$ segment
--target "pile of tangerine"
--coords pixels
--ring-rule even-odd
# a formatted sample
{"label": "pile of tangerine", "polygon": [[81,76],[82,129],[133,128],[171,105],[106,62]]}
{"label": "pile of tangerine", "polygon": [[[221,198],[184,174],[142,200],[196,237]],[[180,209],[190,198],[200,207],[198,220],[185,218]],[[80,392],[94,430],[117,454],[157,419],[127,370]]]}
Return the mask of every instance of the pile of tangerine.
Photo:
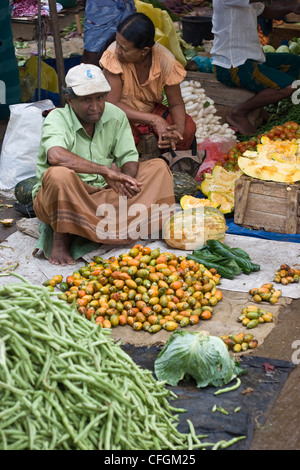
{"label": "pile of tangerine", "polygon": [[163,328],[171,332],[179,326],[183,327],[196,324],[201,320],[208,320],[212,316],[213,308],[222,298],[222,293],[217,287],[220,281],[220,276],[215,269],[208,269],[203,265],[188,259],[184,256],[177,256],[170,252],[160,253],[160,249],[152,249],[136,243],[127,253],[120,254],[118,258],[112,257],[106,260],[99,257],[94,257],[92,262],[85,265],[71,275],[67,276],[65,282],[60,282],[59,286],[63,293],[59,294],[59,298],[75,305],[79,313],[105,328],[115,327],[119,325],[129,325],[135,330],[142,330],[154,333]]}

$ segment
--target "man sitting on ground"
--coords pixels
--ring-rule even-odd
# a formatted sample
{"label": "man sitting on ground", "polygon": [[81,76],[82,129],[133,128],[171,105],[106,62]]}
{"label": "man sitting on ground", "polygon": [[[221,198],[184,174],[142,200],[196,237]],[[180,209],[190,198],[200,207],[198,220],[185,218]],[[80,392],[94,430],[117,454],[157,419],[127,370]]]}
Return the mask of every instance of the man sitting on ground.
{"label": "man sitting on ground", "polygon": [[156,218],[154,230],[161,229],[163,217],[160,207],[167,211],[175,204],[172,174],[164,161],[159,158],[140,163],[129,123],[125,113],[115,105],[105,102],[105,96],[110,90],[110,86],[99,67],[89,64],[81,64],[70,69],[66,77],[66,106],[52,110],[44,120],[41,143],[37,159],[37,183],[33,189],[33,204],[36,217],[53,229],[53,239],[49,262],[53,264],[75,264],[69,250],[72,236],[78,236],[94,242],[106,244],[124,244],[140,238],[143,225],[147,233],[150,238],[152,227],[148,233],[150,223]]}

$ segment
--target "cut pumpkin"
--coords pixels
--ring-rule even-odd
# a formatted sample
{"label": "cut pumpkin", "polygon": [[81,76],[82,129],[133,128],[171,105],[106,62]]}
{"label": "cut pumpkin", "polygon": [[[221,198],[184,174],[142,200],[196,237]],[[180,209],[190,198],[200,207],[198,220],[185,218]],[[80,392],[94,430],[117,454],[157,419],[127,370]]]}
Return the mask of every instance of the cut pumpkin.
{"label": "cut pumpkin", "polygon": [[267,136],[262,136],[261,140],[261,144],[257,144],[257,152],[261,157],[265,157],[269,158],[270,154],[274,153],[288,155],[295,155],[298,150],[298,143],[294,140],[274,141],[270,140]]}
{"label": "cut pumpkin", "polygon": [[211,201],[220,203],[219,209],[223,214],[228,213],[232,211],[234,207],[234,191],[235,181],[242,175],[242,171],[229,171],[225,169],[219,165],[217,165],[212,169],[212,174],[208,174],[204,173],[204,179],[200,186],[202,193],[208,197]]}
{"label": "cut pumpkin", "polygon": [[234,185],[235,181],[236,180],[238,176],[242,176],[240,172],[226,170],[225,168],[219,165],[215,165],[212,171],[212,176],[216,182],[222,185],[226,185],[226,184],[230,185]]}
{"label": "cut pumpkin", "polygon": [[295,154],[283,154],[275,152],[273,154],[272,152],[270,156],[273,160],[284,163],[299,164],[300,166],[300,156],[298,156]]}
{"label": "cut pumpkin", "polygon": [[231,213],[234,207],[234,199],[233,195],[229,195],[228,193],[214,192],[210,192],[208,196],[211,201],[219,204],[219,210],[224,214]]}
{"label": "cut pumpkin", "polygon": [[180,200],[180,204],[183,210],[184,210],[195,207],[202,206],[206,206],[218,208],[221,205],[217,202],[212,202],[211,200],[204,198],[199,198],[188,195],[184,195]]}
{"label": "cut pumpkin", "polygon": [[277,161],[265,159],[250,159],[246,157],[238,157],[238,165],[242,172],[251,177],[263,180],[267,180],[271,181],[289,183],[294,183],[300,180],[300,166],[295,164],[285,163]]}

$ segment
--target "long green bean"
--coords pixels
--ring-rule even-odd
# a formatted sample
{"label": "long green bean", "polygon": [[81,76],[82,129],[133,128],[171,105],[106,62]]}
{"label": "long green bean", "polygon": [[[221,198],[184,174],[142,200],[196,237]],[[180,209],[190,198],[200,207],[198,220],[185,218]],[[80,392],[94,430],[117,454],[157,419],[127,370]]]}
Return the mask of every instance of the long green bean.
{"label": "long green bean", "polygon": [[109,330],[104,329],[80,316],[75,307],[57,299],[45,286],[34,286],[17,273],[9,273],[22,281],[0,287],[0,305],[3,310],[0,316],[0,337],[1,345],[0,368],[0,450],[38,449],[43,450],[73,450],[77,449],[126,450],[202,449],[215,446],[221,448],[237,441],[222,441],[219,445],[202,441],[208,436],[197,436],[193,424],[189,421],[189,432],[181,433],[178,429],[179,420],[178,414],[185,411],[171,405],[169,401],[177,396],[167,389],[164,382],[156,381],[151,371],[140,368],[112,338]]}
{"label": "long green bean", "polygon": [[229,392],[237,389],[241,384],[241,380],[238,376],[236,382],[234,385],[221,389],[217,390],[214,394],[214,395],[218,395],[220,394]]}

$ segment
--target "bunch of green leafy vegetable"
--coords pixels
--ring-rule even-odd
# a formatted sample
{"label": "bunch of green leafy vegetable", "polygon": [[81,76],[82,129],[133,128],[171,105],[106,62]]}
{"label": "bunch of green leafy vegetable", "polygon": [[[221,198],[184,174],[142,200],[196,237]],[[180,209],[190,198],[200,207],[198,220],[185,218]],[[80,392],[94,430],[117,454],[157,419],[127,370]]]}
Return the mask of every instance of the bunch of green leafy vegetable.
{"label": "bunch of green leafy vegetable", "polygon": [[245,251],[238,247],[232,248],[225,244],[217,240],[207,240],[205,245],[202,248],[194,250],[191,254],[187,255],[187,259],[191,259],[204,265],[207,269],[215,268],[221,276],[228,279],[232,279],[236,276],[242,273],[249,274],[254,271],[260,271],[260,265],[252,263],[252,262],[249,256]]}
{"label": "bunch of green leafy vegetable", "polygon": [[227,384],[236,377],[247,372],[230,356],[225,344],[221,338],[210,335],[202,331],[192,332],[175,330],[170,336],[166,344],[157,356],[154,366],[156,376],[159,381],[164,381],[170,385],[175,386],[182,380],[186,380],[195,379],[197,388],[203,388],[210,385],[219,387]]}

